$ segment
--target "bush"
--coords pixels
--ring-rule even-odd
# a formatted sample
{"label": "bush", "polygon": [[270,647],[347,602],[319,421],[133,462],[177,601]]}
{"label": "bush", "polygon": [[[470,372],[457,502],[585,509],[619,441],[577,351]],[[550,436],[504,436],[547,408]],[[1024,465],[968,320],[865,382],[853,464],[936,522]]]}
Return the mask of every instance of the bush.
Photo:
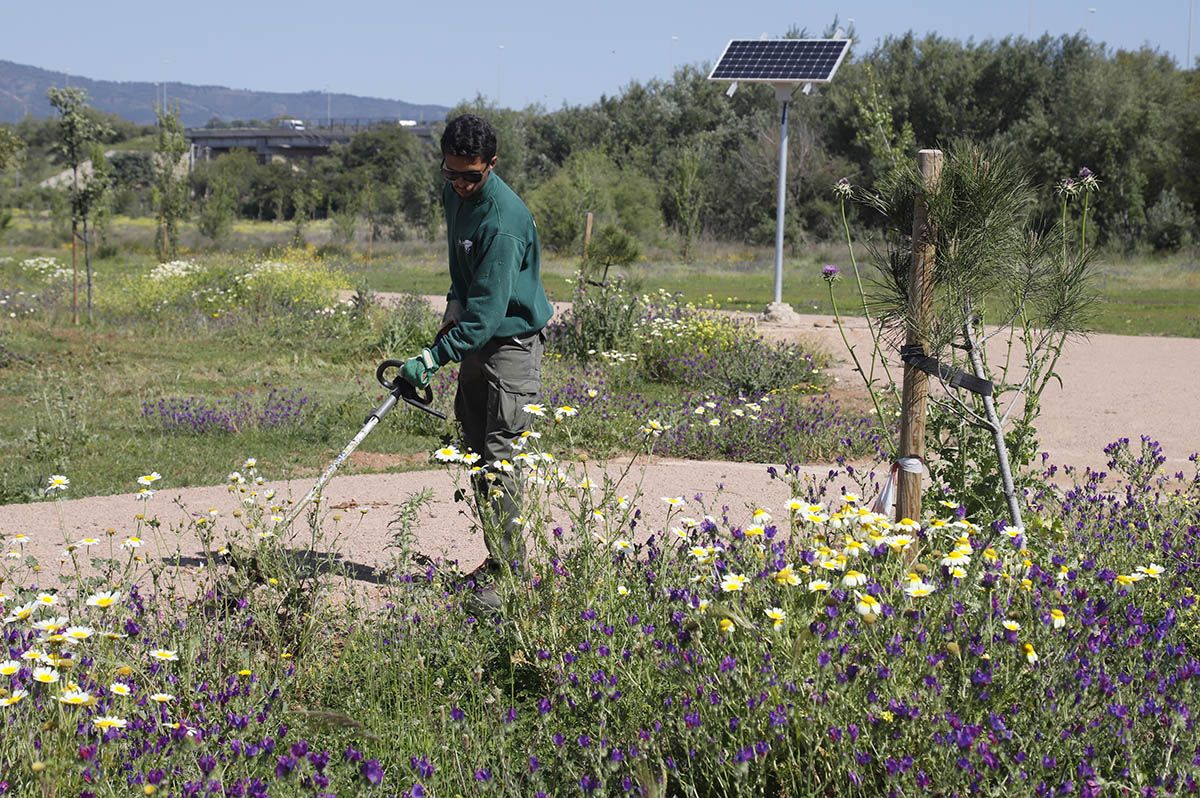
{"label": "bush", "polygon": [[635,344],[635,331],[642,318],[644,302],[628,288],[623,278],[615,278],[605,284],[596,286],[590,285],[577,273],[574,283],[573,302],[571,309],[547,326],[547,338],[551,348],[561,354],[586,362],[605,352],[629,353]]}
{"label": "bush", "polygon": [[337,293],[347,282],[346,277],[323,262],[298,251],[287,251],[277,258],[264,261],[214,260],[192,260],[174,261],[157,265],[149,273],[131,279],[125,289],[104,297],[106,308],[118,316],[130,313],[141,318],[165,319],[199,315],[214,318],[240,311],[255,319],[283,313],[306,315],[331,312],[337,306]]}
{"label": "bush", "polygon": [[1159,199],[1146,213],[1146,225],[1145,238],[1157,252],[1174,252],[1192,245],[1195,227],[1195,214],[1191,206],[1181,200],[1174,188],[1168,188],[1161,193]]}
{"label": "bush", "polygon": [[689,304],[683,304],[675,297],[661,293],[652,302],[648,317],[637,329],[637,350],[642,371],[649,379],[683,384],[727,396],[758,395],[776,389],[806,386],[813,382],[815,366],[812,356],[793,345],[765,342],[748,323],[700,310]]}
{"label": "bush", "polygon": [[643,175],[631,169],[620,169],[600,151],[590,150],[572,154],[555,175],[543,183],[529,195],[529,206],[537,222],[542,243],[554,251],[580,251],[587,212],[592,212],[597,223],[618,226],[637,235],[647,235],[662,228],[662,218],[653,184]]}

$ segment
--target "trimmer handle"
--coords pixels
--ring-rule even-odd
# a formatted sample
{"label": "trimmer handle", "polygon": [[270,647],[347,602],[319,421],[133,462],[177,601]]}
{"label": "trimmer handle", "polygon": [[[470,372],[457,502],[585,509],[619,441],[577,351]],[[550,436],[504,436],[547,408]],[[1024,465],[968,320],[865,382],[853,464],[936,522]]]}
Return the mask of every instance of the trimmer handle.
{"label": "trimmer handle", "polygon": [[398,375],[392,380],[388,380],[386,372],[390,369],[398,370],[403,367],[404,361],[393,359],[387,359],[380,363],[377,369],[376,378],[380,385],[409,404],[421,410],[444,420],[447,416],[432,407],[433,397],[431,387],[426,385],[423,397],[418,393],[418,389]]}

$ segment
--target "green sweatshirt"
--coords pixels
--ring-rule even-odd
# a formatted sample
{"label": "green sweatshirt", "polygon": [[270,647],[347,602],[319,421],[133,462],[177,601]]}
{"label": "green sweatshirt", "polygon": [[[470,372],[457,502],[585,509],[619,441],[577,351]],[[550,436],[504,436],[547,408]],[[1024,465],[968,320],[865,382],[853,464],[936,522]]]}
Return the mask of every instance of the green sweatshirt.
{"label": "green sweatshirt", "polygon": [[530,213],[519,197],[493,171],[476,197],[466,201],[457,195],[448,181],[444,186],[442,198],[447,226],[451,285],[447,298],[460,301],[465,309],[459,322],[432,347],[431,354],[438,365],[462,360],[465,355],[479,350],[494,337],[521,337],[542,330],[553,312],[542,285],[540,274],[540,246],[537,230]]}

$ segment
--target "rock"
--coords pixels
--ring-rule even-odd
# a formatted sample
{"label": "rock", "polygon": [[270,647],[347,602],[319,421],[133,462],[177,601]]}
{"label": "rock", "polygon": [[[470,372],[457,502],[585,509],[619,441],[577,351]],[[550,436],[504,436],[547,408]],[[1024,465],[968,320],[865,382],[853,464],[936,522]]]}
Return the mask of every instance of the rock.
{"label": "rock", "polygon": [[765,323],[780,324],[791,326],[800,326],[803,322],[801,316],[794,311],[790,304],[782,302],[776,303],[773,302],[768,305],[761,317],[761,321]]}

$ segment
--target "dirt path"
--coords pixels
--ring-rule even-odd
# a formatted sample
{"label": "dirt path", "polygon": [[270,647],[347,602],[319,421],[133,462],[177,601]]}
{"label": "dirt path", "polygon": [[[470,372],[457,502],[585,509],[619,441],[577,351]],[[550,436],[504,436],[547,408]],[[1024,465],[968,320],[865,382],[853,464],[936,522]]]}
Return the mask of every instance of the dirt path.
{"label": "dirt path", "polygon": [[[1039,429],[1043,449],[1059,464],[1104,466],[1103,446],[1117,438],[1147,435],[1162,443],[1171,470],[1188,470],[1187,455],[1200,449],[1200,414],[1194,410],[1200,391],[1200,340],[1097,335],[1068,344],[1057,367],[1063,384],[1052,383],[1045,391]],[[233,526],[240,498],[219,486],[160,491],[146,509],[129,494],[26,505],[0,506],[0,539],[25,531],[32,539],[26,550],[38,556],[48,570],[59,562],[64,542],[95,534],[106,548],[109,536],[118,541],[135,530],[135,514],[144,508],[161,522],[160,533],[146,536],[148,558],[175,553],[194,554],[200,546],[192,536],[178,531],[189,517],[215,510]],[[430,487],[434,497],[415,530],[419,549],[430,555],[444,554],[471,567],[484,557],[481,541],[468,534],[469,524],[452,498],[455,483],[443,468],[395,474],[337,476],[327,488],[328,505],[343,518],[337,523],[336,551],[348,561],[371,568],[388,562],[389,523],[406,496]],[[767,477],[767,464],[654,460],[635,468],[625,494],[641,483],[645,529],[660,528],[667,509],[662,496],[683,496],[690,501],[689,513],[701,514],[700,494],[712,512],[728,506],[733,518],[748,517],[750,507],[761,506],[782,514],[788,495],[785,484]],[[841,392],[861,395],[861,381],[848,364],[840,334],[828,316],[804,316],[793,326],[759,325],[760,333],[773,340],[795,341],[823,349],[839,360],[830,370]],[[870,350],[870,340],[863,320],[850,320],[846,335],[864,358]],[[312,483],[311,479],[264,485],[284,496],[301,497]],[[829,466],[812,466],[805,471],[818,477],[828,473]]]}

